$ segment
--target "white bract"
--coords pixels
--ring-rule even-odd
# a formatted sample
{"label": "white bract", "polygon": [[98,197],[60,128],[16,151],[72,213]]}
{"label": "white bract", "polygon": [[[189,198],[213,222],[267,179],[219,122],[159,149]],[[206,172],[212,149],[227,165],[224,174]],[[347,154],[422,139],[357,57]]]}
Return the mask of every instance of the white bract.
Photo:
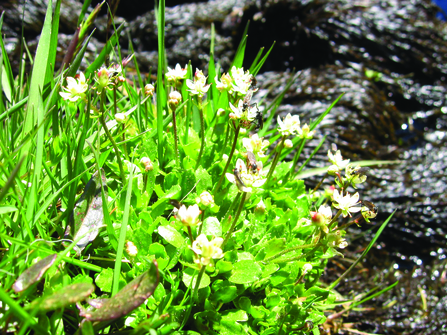
{"label": "white bract", "polygon": [[348,193],[344,196],[336,189],[333,194],[333,206],[338,209],[342,210],[343,217],[351,216],[351,213],[355,213],[360,211],[362,207],[355,206],[359,204],[359,194],[358,192],[356,193],[352,196]]}

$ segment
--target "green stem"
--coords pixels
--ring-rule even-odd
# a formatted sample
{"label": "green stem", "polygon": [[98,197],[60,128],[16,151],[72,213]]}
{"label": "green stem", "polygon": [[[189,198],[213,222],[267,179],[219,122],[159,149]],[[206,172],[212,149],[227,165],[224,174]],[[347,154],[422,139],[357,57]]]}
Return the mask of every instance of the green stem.
{"label": "green stem", "polygon": [[233,222],[229,230],[228,231],[226,236],[221,246],[222,251],[223,250],[225,245],[228,241],[238,221],[239,217],[244,205],[246,198],[247,194],[248,193],[244,192],[235,217]]}
{"label": "green stem", "polygon": [[296,260],[300,260],[301,258],[309,256],[309,255],[314,253],[316,250],[318,248],[324,244],[318,243],[314,248],[305,254],[303,254],[299,256],[289,258],[285,259],[281,259],[273,262],[274,263],[286,263],[291,262]]}
{"label": "green stem", "polygon": [[229,135],[231,130],[230,123],[228,123],[227,126],[225,138],[224,143],[224,145],[222,146],[222,150],[219,158],[220,160],[223,155],[225,151],[228,141]]}
{"label": "green stem", "polygon": [[202,222],[199,227],[197,235],[198,237],[201,234],[203,226],[204,219],[206,210],[206,208],[202,211],[201,222]]}
{"label": "green stem", "polygon": [[180,158],[178,148],[178,135],[177,131],[176,114],[176,109],[172,109],[173,122],[174,138],[174,144],[175,158],[177,167],[181,166],[180,165]]}
{"label": "green stem", "polygon": [[187,226],[188,234],[190,239],[191,247],[192,245],[192,244],[194,240],[192,235],[192,231],[190,226]]}
{"label": "green stem", "polygon": [[337,213],[332,219],[328,226],[329,231],[330,231],[332,227],[340,215],[341,215],[342,211],[343,210],[339,210]]}
{"label": "green stem", "polygon": [[312,193],[316,192],[318,189],[322,184],[328,174],[326,173],[322,178],[321,180],[313,190]]}
{"label": "green stem", "polygon": [[222,227],[224,227],[226,226],[226,222],[230,214],[231,213],[238,202],[241,195],[241,194],[242,193],[238,192],[237,196],[236,196],[226,213],[224,218],[221,222]]}
{"label": "green stem", "polygon": [[318,244],[312,243],[313,244],[301,245],[286,249],[280,252],[275,255],[268,258],[262,261],[266,264],[267,264],[271,261],[278,258],[283,255],[296,250],[310,248],[314,247]]}
{"label": "green stem", "polygon": [[199,153],[198,159],[197,160],[195,169],[197,170],[198,166],[199,168],[200,162],[202,157],[205,144],[205,131],[204,120],[202,104],[201,98],[198,98],[198,107],[200,116],[201,128],[201,147]]}
{"label": "green stem", "polygon": [[206,266],[202,266],[202,268],[201,268],[197,278],[193,293],[193,299],[196,300],[197,300],[198,296],[197,295],[200,283],[206,268]]}
{"label": "green stem", "polygon": [[240,129],[240,126],[238,125],[235,130],[235,134],[233,144],[226,164],[222,174],[215,188],[213,193],[216,194],[220,188],[225,177],[226,172],[231,162],[236,146],[239,133]]}
{"label": "green stem", "polygon": [[281,141],[278,146],[271,166],[267,176],[267,180],[266,185],[268,185],[270,184],[271,176],[272,176],[277,164],[278,163],[281,152],[284,147],[284,143],[287,137],[288,136],[283,136]]}
{"label": "green stem", "polygon": [[119,167],[120,171],[120,177],[123,184],[124,184],[125,180],[125,176],[123,166],[121,160],[120,153],[115,141],[114,140],[108,129],[104,119],[104,109],[105,95],[105,91],[104,89],[101,93],[100,111],[100,115],[99,119],[102,126],[114,149]]}

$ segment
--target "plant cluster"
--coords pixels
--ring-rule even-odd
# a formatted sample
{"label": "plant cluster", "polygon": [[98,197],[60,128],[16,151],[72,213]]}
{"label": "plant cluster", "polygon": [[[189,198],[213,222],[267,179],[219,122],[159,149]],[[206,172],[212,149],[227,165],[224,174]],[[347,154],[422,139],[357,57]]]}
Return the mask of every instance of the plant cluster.
{"label": "plant cluster", "polygon": [[[330,163],[326,176],[333,176],[335,186],[323,192],[307,189],[298,175],[311,157],[302,163],[300,156],[306,141],[312,138],[318,125],[330,109],[309,125],[301,123],[297,115],[278,116],[274,126],[276,110],[294,78],[270,106],[254,102],[259,84],[255,79],[269,52],[262,56],[262,49],[248,70],[242,67],[246,39],[242,41],[231,68],[222,75],[211,50],[207,75],[189,64],[170,68],[164,63],[164,4],[162,0],[157,11],[160,59],[156,83],[144,81],[135,62],[137,78],[131,81],[126,70],[133,57],[122,59],[118,43],[119,26],[95,62],[80,72],[79,67],[89,40],[75,40],[74,56],[67,70],[54,74],[52,45],[57,42],[58,1],[53,15],[50,4],[30,79],[26,81],[22,73],[14,79],[1,39],[5,76],[0,114],[3,126],[1,132],[2,179],[0,197],[2,224],[0,229],[1,253],[0,319],[3,329],[10,331],[60,334],[73,333],[190,334],[317,334],[326,317],[324,312],[337,304],[336,283],[324,288],[320,282],[328,258],[342,254],[339,250],[346,247],[345,230],[349,225],[374,218],[378,208],[348,191],[366,180],[365,168],[343,159],[336,147],[327,153]],[[107,66],[107,55],[118,63]],[[343,225],[342,217],[352,220]]]}

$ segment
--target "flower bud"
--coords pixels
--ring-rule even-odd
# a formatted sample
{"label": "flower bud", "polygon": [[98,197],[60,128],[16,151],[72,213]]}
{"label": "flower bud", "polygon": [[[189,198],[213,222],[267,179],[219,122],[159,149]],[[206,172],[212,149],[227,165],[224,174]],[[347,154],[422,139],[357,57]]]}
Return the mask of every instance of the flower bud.
{"label": "flower bud", "polygon": [[226,111],[222,108],[219,108],[217,112],[217,116],[219,117],[224,116],[226,115]]}
{"label": "flower bud", "polygon": [[292,148],[293,148],[293,143],[290,139],[286,139],[284,142],[284,147],[289,149]]}
{"label": "flower bud", "polygon": [[127,115],[123,113],[116,113],[115,116],[115,120],[119,123],[123,124],[126,123],[127,119],[128,119]]}
{"label": "flower bud", "polygon": [[153,85],[151,84],[147,84],[146,86],[145,84],[144,90],[144,94],[147,96],[152,96],[154,93],[155,89]]}
{"label": "flower bud", "polygon": [[198,200],[199,200],[199,203],[206,207],[210,206],[210,205],[214,204],[214,199],[212,195],[207,191],[205,191],[201,193]]}
{"label": "flower bud", "polygon": [[262,199],[261,199],[257,205],[256,206],[254,210],[255,217],[256,216],[261,216],[265,214],[266,208],[266,207]]}
{"label": "flower bud", "polygon": [[312,266],[310,263],[305,263],[303,266],[303,274],[305,274],[311,271],[313,267]]}
{"label": "flower bud", "polygon": [[97,75],[98,91],[102,91],[102,89],[108,86],[110,82],[109,77],[109,72],[107,68],[103,67],[99,70],[98,69]]}
{"label": "flower bud", "polygon": [[126,244],[126,251],[129,256],[133,257],[137,255],[138,251],[138,250],[134,243],[130,241],[127,241]]}
{"label": "flower bud", "polygon": [[174,91],[169,94],[168,100],[169,108],[170,106],[171,110],[175,110],[177,106],[178,106],[182,99],[182,97],[180,93],[176,91]]}
{"label": "flower bud", "polygon": [[150,159],[151,158],[146,157],[142,157],[140,161],[140,163],[144,168],[146,172],[154,170],[153,169],[153,165]]}

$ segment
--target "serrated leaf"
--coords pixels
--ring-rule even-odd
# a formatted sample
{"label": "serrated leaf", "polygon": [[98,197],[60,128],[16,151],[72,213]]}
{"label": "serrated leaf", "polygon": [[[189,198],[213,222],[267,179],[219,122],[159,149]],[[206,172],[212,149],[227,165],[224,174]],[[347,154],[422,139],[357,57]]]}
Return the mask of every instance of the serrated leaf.
{"label": "serrated leaf", "polygon": [[103,321],[112,320],[126,315],[139,306],[155,291],[159,281],[159,276],[157,264],[152,263],[150,269],[134,279],[129,283],[114,296],[106,301],[102,306],[102,307],[91,313],[86,313],[86,319],[90,321]]}
{"label": "serrated leaf", "polygon": [[169,243],[178,248],[182,246],[184,242],[184,239],[180,233],[174,228],[170,226],[161,226],[159,227],[158,228],[158,233]]}
{"label": "serrated leaf", "polygon": [[25,290],[35,283],[39,281],[47,270],[50,268],[57,258],[57,254],[53,254],[46,257],[30,267],[21,274],[18,278],[13,285],[13,290],[17,293]]}
{"label": "serrated leaf", "polygon": [[44,297],[42,301],[36,303],[40,312],[45,313],[49,311],[59,309],[65,307],[69,305],[86,299],[94,292],[95,288],[94,284],[88,283],[75,283],[62,288],[58,291],[49,296]]}
{"label": "serrated leaf", "polygon": [[262,272],[261,266],[252,260],[243,260],[234,264],[232,275],[229,279],[230,282],[237,284],[245,284],[253,282],[259,279]]}
{"label": "serrated leaf", "polygon": [[104,292],[110,292],[112,291],[113,273],[113,269],[109,268],[105,268],[96,276],[95,281],[96,285]]}

